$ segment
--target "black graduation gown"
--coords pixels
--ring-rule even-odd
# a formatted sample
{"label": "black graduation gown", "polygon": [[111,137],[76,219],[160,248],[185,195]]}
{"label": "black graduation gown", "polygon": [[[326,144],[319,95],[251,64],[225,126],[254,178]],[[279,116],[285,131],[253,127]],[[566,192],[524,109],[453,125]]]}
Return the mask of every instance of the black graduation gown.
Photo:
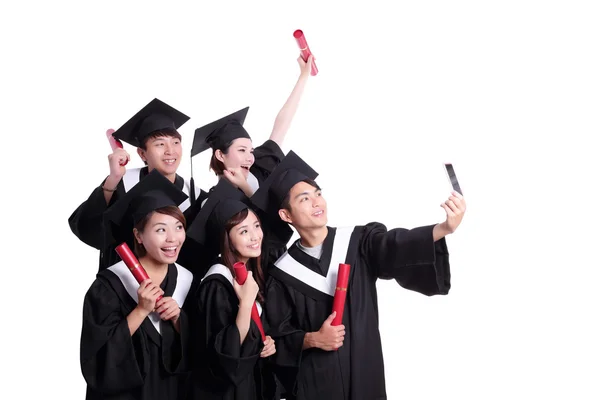
{"label": "black graduation gown", "polygon": [[[131,337],[126,317],[137,305],[137,301],[133,299],[119,277],[109,269],[100,272],[85,296],[83,312],[83,323],[81,339],[80,358],[82,372],[87,384],[86,400],[155,400],[178,399],[182,395],[186,378],[189,326],[184,311],[180,315],[180,334],[176,331],[171,322],[160,321],[160,334],[148,316]],[[176,298],[186,297],[192,279],[190,272],[171,264],[161,286],[167,296],[172,296],[178,286]]]}
{"label": "black graduation gown", "polygon": [[259,185],[263,183],[285,156],[283,152],[277,143],[269,139],[260,146],[254,149],[254,153],[255,161],[249,171],[257,178]]}
{"label": "black graduation gown", "polygon": [[[287,249],[287,243],[291,239],[293,232],[286,223],[284,225],[277,215],[273,216],[267,213],[259,212],[259,217],[262,223],[264,236],[263,242],[265,242],[266,256],[264,259],[268,263],[276,261]],[[285,156],[277,143],[269,139],[260,146],[254,149],[255,163],[250,167],[250,172],[257,178],[259,185],[262,185],[272,172],[281,162]],[[268,265],[264,261],[262,265]]]}
{"label": "black graduation gown", "polygon": [[[275,378],[268,360],[259,357],[264,346],[260,332],[252,319],[245,341],[240,346],[240,335],[236,323],[239,302],[231,282],[232,276],[226,277],[220,273],[211,273],[215,266],[209,270],[209,274],[203,281],[196,275],[186,306],[186,311],[189,316],[193,340],[192,371],[190,382],[190,392],[189,399],[206,400],[220,399],[225,400],[268,400],[275,399],[276,387]],[[262,312],[263,329],[267,329],[264,314]]]}
{"label": "black graduation gown", "polygon": [[[120,258],[114,249],[119,243],[114,243],[105,231],[103,223],[103,213],[127,192],[123,180],[121,180],[111,198],[110,205],[106,204],[102,187],[104,180],[91,194],[88,199],[81,204],[69,217],[69,225],[72,231],[81,241],[94,248],[100,250],[99,261],[99,272],[120,261]],[[145,168],[128,170],[128,173],[139,173],[138,181],[144,178],[148,173],[148,167]],[[175,185],[179,188],[183,190],[185,186],[189,186],[182,177],[176,175]],[[206,192],[199,190],[195,191],[201,191],[196,201],[200,202],[207,197]],[[133,250],[133,238],[130,238],[128,242],[129,247]],[[178,262],[179,264],[188,268],[185,259]]]}
{"label": "black graduation gown", "polygon": [[[294,232],[276,216],[272,216],[256,209],[261,220],[264,235],[263,240],[265,252],[263,266],[276,260],[286,251],[288,243]],[[181,250],[178,260],[181,264],[192,271],[196,275],[203,277],[213,264],[217,255],[214,249],[207,248],[202,246],[189,237]],[[254,149],[255,161],[249,170],[256,178],[259,184],[263,183],[285,156],[277,143],[272,140],[268,140],[260,146]],[[215,187],[214,185],[202,200],[198,201],[184,213],[189,227],[199,212],[203,201],[208,197]]]}
{"label": "black graduation gown", "polygon": [[345,326],[346,332],[343,346],[336,351],[330,352],[315,348],[302,350],[305,333],[318,331],[325,320],[332,312],[333,297],[315,288],[274,266],[271,267],[266,296],[266,315],[271,328],[270,335],[275,339],[277,351],[272,360],[277,366],[277,376],[296,397],[288,395],[288,399],[373,400],[386,399],[383,356],[378,323],[378,310],[376,284],[377,279],[395,279],[402,287],[428,296],[448,293],[450,286],[449,258],[445,238],[434,243],[432,234],[433,226],[426,226],[408,230],[399,228],[388,231],[384,225],[374,222],[364,226],[355,226],[351,233],[345,259],[332,260],[332,250],[337,229],[329,227],[320,261],[303,252],[294,244],[288,251],[289,256],[321,276],[326,276],[330,261],[338,265],[343,262],[351,265],[346,301],[342,322]]}

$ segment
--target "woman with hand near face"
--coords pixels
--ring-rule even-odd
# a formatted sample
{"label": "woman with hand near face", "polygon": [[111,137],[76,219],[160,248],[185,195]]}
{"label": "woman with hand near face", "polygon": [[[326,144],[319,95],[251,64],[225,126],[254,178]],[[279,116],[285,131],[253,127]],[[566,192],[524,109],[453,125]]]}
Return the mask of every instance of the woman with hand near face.
{"label": "woman with hand near face", "polygon": [[180,309],[183,305],[192,282],[192,273],[175,263],[185,238],[185,219],[178,206],[187,199],[186,195],[157,171],[153,171],[105,212],[106,229],[120,244],[128,237],[133,237],[135,254],[150,278],[139,284],[122,260],[100,272],[86,294],[84,301],[80,356],[82,372],[87,384],[86,399],[128,399],[135,400],[172,399],[179,398],[184,392],[188,330],[187,319]]}

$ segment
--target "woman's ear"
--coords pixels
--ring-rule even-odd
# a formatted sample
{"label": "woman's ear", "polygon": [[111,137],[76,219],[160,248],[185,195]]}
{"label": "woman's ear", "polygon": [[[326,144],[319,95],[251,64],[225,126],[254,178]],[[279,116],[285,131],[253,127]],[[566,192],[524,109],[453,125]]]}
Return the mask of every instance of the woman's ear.
{"label": "woman's ear", "polygon": [[141,233],[135,228],[133,230],[134,236],[137,241],[139,244],[143,244]]}
{"label": "woman's ear", "polygon": [[218,149],[215,152],[215,158],[222,163],[224,163],[224,155],[222,151]]}

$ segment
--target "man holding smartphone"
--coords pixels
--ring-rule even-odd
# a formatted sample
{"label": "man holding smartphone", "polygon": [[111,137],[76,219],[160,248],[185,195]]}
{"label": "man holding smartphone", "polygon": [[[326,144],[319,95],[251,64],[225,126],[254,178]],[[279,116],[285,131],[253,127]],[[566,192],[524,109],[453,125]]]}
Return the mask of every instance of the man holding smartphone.
{"label": "man holding smartphone", "polygon": [[[446,221],[410,229],[399,228],[389,229],[380,222],[372,222],[363,226],[333,227],[327,225],[327,204],[315,179],[318,174],[291,150],[251,199],[258,207],[292,225],[301,237],[270,267],[266,291],[265,312],[270,334],[276,342],[277,352],[271,357],[278,377],[286,389],[288,400],[310,400],[314,399],[345,400],[355,399],[386,400],[386,394],[382,344],[380,339],[376,282],[380,279],[395,279],[403,288],[429,296],[448,294],[450,287],[450,266],[445,237],[455,231],[461,223],[466,207],[464,197],[455,190],[441,206],[446,210]],[[341,325],[332,325],[335,315],[332,311],[339,263],[350,264],[350,268],[345,305]]]}

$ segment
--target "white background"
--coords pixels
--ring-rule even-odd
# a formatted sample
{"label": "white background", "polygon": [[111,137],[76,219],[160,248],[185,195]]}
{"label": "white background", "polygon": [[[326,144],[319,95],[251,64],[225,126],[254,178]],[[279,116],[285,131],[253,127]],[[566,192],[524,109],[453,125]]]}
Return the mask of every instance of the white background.
{"label": "white background", "polygon": [[[318,180],[329,203],[330,225],[350,225],[378,221],[392,227],[412,227],[444,221],[441,204],[450,189],[441,163],[452,161],[469,205],[462,226],[447,240],[451,254],[452,288],[448,296],[426,297],[400,288],[393,282],[379,282],[380,315],[389,399],[599,399],[598,258],[597,145],[592,144],[599,132],[600,82],[600,14],[595,1],[432,1],[346,1],[192,2],[67,2],[62,1],[6,2],[0,7],[2,159],[3,261],[2,371],[0,389],[2,398],[84,398],[85,384],[78,365],[82,300],[97,271],[97,251],[78,241],[68,228],[67,217],[108,173],[106,128],[117,128],[155,96],[193,117],[181,130],[187,154],[195,128],[243,107],[251,106],[246,125],[257,146],[268,138],[275,117],[298,77],[297,48],[291,32],[303,28],[321,73],[310,80],[283,150],[293,149],[321,174]],[[206,190],[216,181],[208,170],[209,153],[194,158],[195,176]],[[180,173],[189,177],[189,160],[182,161]],[[133,168],[142,164],[131,148]]]}

